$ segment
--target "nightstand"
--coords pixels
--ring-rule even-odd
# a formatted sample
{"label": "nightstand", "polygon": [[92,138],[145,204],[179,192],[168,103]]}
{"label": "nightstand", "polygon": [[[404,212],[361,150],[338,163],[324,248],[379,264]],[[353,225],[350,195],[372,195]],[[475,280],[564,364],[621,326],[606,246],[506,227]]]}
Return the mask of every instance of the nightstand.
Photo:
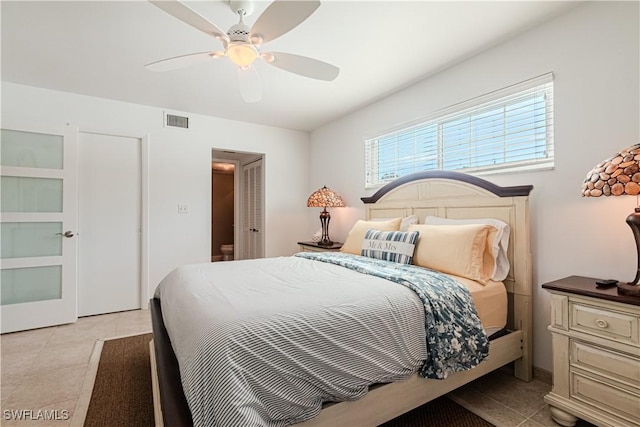
{"label": "nightstand", "polygon": [[578,276],[571,276],[566,278],[541,285],[551,293],[551,319],[549,329],[552,334],[553,366],[553,389],[545,397],[555,421],[564,426],[574,426],[578,417],[598,425],[615,427],[640,425],[640,298],[618,294],[616,287],[601,289],[595,286],[596,279]]}
{"label": "nightstand", "polygon": [[335,242],[330,246],[319,246],[317,242],[306,241],[308,242],[298,242],[300,247],[300,251],[305,252],[336,252],[340,250],[343,244],[339,242]]}

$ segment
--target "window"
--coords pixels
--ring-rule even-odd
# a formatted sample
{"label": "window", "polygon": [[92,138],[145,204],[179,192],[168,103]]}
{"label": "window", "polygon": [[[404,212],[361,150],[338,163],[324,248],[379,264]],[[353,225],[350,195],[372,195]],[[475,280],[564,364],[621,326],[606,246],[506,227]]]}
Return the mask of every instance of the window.
{"label": "window", "polygon": [[553,134],[553,74],[547,74],[539,77],[457,105],[435,114],[426,120],[365,140],[366,166],[366,187],[379,186],[396,178],[415,172],[429,170],[452,170],[473,174],[492,173],[554,167]]}

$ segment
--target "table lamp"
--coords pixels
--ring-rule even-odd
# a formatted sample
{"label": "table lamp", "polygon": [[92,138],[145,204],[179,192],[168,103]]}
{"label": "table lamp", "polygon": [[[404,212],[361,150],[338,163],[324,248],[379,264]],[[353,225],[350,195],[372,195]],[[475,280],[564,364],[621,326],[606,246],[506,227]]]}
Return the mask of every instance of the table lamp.
{"label": "table lamp", "polygon": [[325,209],[328,207],[344,207],[345,205],[343,200],[336,192],[324,186],[310,195],[307,201],[307,207],[322,207],[323,210],[320,215],[320,219],[322,228],[322,234],[321,239],[318,243],[319,246],[330,246],[334,243],[329,238],[328,231],[328,227],[330,219],[330,213]]}
{"label": "table lamp", "polygon": [[[587,175],[581,187],[583,197],[618,196],[629,195],[637,197],[640,193],[640,143],[622,150],[613,156],[597,164]],[[635,239],[638,264],[634,281],[627,283],[617,283],[618,293],[626,295],[640,296],[640,242],[640,207],[636,207],[634,212],[627,217],[626,221],[632,230]]]}

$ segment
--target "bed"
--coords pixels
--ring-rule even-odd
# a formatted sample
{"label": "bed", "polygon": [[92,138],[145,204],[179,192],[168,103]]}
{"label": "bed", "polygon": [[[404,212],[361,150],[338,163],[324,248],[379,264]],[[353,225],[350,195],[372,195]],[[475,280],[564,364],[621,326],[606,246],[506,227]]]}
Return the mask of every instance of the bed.
{"label": "bed", "polygon": [[[296,425],[307,426],[329,426],[378,425],[509,363],[514,362],[514,376],[528,382],[532,377],[531,354],[531,264],[528,213],[528,196],[532,186],[500,187],[479,178],[452,172],[424,172],[410,175],[389,183],[370,197],[362,198],[367,220],[415,216],[421,224],[429,217],[449,218],[458,220],[484,218],[498,219],[509,225],[511,230],[507,255],[510,266],[507,277],[502,281],[507,303],[506,332],[490,341],[487,357],[475,367],[446,375],[444,379],[423,378],[401,366],[395,374],[383,378],[363,392],[357,390],[358,399],[327,403],[317,415]],[[156,420],[157,425],[179,426],[193,424],[192,417],[182,385],[177,359],[185,360],[183,347],[196,344],[180,344],[175,353],[167,330],[174,330],[184,310],[173,309],[173,314],[157,297],[151,300],[152,321],[154,337],[151,352]],[[277,263],[292,263],[301,270],[319,267],[304,258],[285,257],[281,259],[255,261],[255,270],[268,270],[268,266],[275,268],[267,275],[278,276]],[[342,267],[332,265],[321,270],[328,270],[326,283],[341,280],[355,283],[359,280],[353,276],[342,278],[333,275]],[[209,274],[196,265],[189,273],[181,270],[180,276],[192,274],[195,278]],[[408,344],[405,359],[412,360],[422,355]],[[402,318],[398,323],[396,334],[416,320]],[[379,286],[381,292],[387,292],[386,280],[379,278],[375,286]],[[394,290],[400,300],[406,299],[406,292]],[[245,270],[251,264],[229,263]],[[293,295],[300,290],[294,285],[288,285]],[[173,320],[165,324],[163,310]],[[256,287],[256,297],[267,297]],[[318,293],[310,299],[323,299],[322,293]],[[278,285],[284,279],[277,276],[274,280]],[[175,298],[171,294],[167,292],[166,301]],[[261,310],[260,305],[256,303],[251,309]],[[310,274],[323,277],[319,270]],[[243,271],[237,270],[234,275],[241,276]],[[356,355],[363,349],[352,349]],[[199,423],[204,419],[197,412]],[[188,341],[183,337],[174,341]],[[372,279],[367,279],[369,287]]]}

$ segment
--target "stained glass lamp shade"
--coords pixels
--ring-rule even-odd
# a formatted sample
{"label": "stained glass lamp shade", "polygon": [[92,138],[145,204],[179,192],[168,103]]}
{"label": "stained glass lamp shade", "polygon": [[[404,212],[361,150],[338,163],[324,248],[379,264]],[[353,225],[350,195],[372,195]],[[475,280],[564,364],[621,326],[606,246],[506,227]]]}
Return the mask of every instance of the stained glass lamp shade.
{"label": "stained glass lamp shade", "polygon": [[[583,197],[618,196],[638,196],[640,192],[640,143],[622,150],[611,157],[597,164],[587,175],[581,187]],[[634,212],[627,217],[626,221],[632,230],[635,239],[638,263],[635,277],[632,283],[618,283],[618,292],[627,295],[640,296],[640,207],[636,207]]]}

